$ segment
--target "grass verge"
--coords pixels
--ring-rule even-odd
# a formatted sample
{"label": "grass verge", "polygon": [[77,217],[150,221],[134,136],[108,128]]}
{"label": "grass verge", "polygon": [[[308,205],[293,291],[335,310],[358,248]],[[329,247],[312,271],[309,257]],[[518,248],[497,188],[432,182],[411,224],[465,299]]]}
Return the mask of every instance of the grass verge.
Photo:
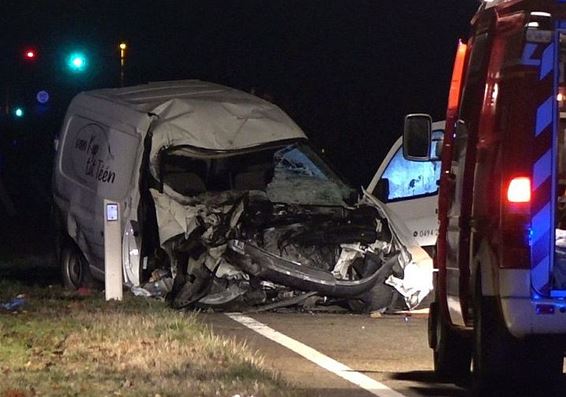
{"label": "grass verge", "polygon": [[[26,264],[20,261],[18,272],[5,271],[13,266],[0,262],[0,303],[8,302],[19,294],[25,294],[25,304],[16,313],[0,308],[0,397],[55,396],[291,396],[298,395],[274,373],[264,367],[261,358],[243,344],[216,336],[191,314],[171,310],[162,302],[126,295],[123,302],[105,302],[103,294],[97,292],[90,296],[82,296],[52,285],[34,285],[32,277],[24,281],[7,276],[14,273],[25,274]],[[28,270],[37,270],[34,264]]]}

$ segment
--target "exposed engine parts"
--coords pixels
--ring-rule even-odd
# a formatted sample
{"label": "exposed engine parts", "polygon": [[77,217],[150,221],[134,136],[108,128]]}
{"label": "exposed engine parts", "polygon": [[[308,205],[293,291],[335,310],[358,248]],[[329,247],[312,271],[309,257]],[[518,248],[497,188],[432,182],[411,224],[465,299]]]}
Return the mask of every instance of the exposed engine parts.
{"label": "exposed engine parts", "polygon": [[[222,195],[222,200],[207,193],[196,197],[185,208],[187,232],[172,237],[163,244],[168,255],[174,281],[168,296],[174,308],[187,308],[242,309],[246,310],[302,304],[310,297],[317,296],[326,303],[330,299],[355,311],[385,310],[393,307],[400,293],[384,282],[392,275],[402,278],[403,272],[396,246],[386,220],[381,217],[377,209],[368,205],[361,205],[353,208],[273,204],[261,190],[242,193]],[[379,300],[369,292],[375,288],[386,291]]]}

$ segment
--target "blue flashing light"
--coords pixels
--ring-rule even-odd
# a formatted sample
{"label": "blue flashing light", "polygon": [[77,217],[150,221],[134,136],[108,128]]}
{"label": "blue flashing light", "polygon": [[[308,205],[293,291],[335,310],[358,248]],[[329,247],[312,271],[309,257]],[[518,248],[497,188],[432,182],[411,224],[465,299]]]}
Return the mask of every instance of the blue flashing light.
{"label": "blue flashing light", "polygon": [[48,92],[44,90],[40,90],[42,91],[37,92],[36,97],[37,102],[41,104],[46,104],[49,100],[50,97]]}

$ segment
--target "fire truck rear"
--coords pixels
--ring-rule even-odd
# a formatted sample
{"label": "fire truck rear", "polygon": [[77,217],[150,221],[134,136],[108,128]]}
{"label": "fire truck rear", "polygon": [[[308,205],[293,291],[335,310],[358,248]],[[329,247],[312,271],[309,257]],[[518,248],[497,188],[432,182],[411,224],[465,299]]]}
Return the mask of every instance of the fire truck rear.
{"label": "fire truck rear", "polygon": [[[566,0],[485,0],[473,18],[470,39],[458,45],[448,102],[446,129],[442,149],[442,163],[439,200],[439,232],[435,261],[435,297],[429,321],[429,343],[434,352],[435,371],[446,377],[462,376],[470,372],[472,357],[474,378],[482,386],[500,379],[555,379],[562,373],[566,333]],[[426,161],[430,152],[431,138],[430,117],[422,114],[407,115],[404,132],[405,154],[408,159]]]}

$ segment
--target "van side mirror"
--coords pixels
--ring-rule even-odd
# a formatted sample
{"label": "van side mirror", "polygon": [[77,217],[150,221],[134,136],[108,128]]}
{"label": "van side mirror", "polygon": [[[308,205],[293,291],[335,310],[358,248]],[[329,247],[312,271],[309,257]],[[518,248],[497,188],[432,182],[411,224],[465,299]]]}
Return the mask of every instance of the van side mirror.
{"label": "van side mirror", "polygon": [[387,178],[382,178],[378,180],[378,181],[373,192],[373,195],[379,200],[385,204],[388,200],[390,192],[389,179]]}
{"label": "van side mirror", "polygon": [[432,136],[432,119],[430,115],[424,114],[410,114],[405,117],[403,136],[403,155],[407,160],[414,161],[429,161],[430,157]]}
{"label": "van side mirror", "polygon": [[445,131],[442,129],[432,130],[431,149],[431,156],[430,161],[440,161],[441,159],[444,140],[444,135]]}

